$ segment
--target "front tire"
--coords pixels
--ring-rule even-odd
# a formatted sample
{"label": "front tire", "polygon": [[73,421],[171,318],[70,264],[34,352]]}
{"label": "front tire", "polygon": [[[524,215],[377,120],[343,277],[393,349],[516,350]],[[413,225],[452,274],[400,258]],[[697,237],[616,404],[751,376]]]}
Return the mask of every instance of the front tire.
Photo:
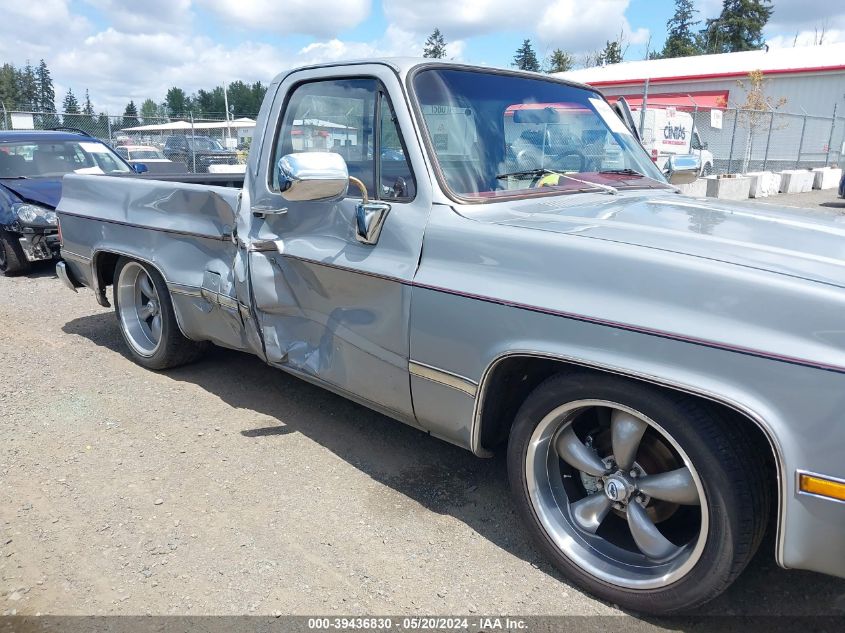
{"label": "front tire", "polygon": [[14,234],[4,230],[0,230],[0,273],[9,276],[14,276],[26,273],[30,270],[31,266],[29,261],[28,261],[18,240]]}
{"label": "front tire", "polygon": [[123,257],[116,264],[113,285],[114,306],[120,330],[132,358],[136,363],[150,369],[159,370],[167,369],[190,363],[201,356],[207,344],[190,340],[180,332],[167,286],[159,273],[146,264]]}
{"label": "front tire", "polygon": [[750,561],[764,534],[770,503],[763,462],[737,427],[698,401],[622,378],[588,371],[555,375],[536,387],[519,410],[509,439],[508,460],[509,479],[519,513],[540,548],[571,581],[596,596],[634,612],[664,614],[688,610],[722,593]]}

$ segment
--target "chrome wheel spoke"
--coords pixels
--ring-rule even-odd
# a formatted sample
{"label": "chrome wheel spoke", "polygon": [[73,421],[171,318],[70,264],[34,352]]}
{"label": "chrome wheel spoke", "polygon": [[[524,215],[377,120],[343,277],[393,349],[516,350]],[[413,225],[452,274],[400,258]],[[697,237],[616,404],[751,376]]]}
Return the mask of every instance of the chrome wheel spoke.
{"label": "chrome wheel spoke", "polygon": [[594,451],[581,442],[572,428],[568,426],[557,438],[555,442],[555,449],[559,457],[570,466],[593,476],[601,476],[607,473],[608,469]]}
{"label": "chrome wheel spoke", "polygon": [[611,416],[611,440],[614,459],[622,470],[630,470],[634,463],[641,439],[647,427],[647,423],[637,417],[619,409],[614,409]]}
{"label": "chrome wheel spoke", "polygon": [[652,521],[647,512],[639,503],[633,502],[627,505],[627,517],[630,530],[638,549],[648,558],[658,562],[668,560],[682,549],[664,537]]}
{"label": "chrome wheel spoke", "polygon": [[138,284],[141,291],[146,297],[151,299],[156,297],[157,295],[149,275],[146,274],[146,272],[140,272],[138,276]]}
{"label": "chrome wheel spoke", "polygon": [[154,316],[150,325],[151,332],[154,342],[156,343],[160,340],[161,336],[161,316],[159,315]]}
{"label": "chrome wheel spoke", "polygon": [[592,495],[586,497],[570,505],[570,509],[574,520],[581,529],[590,533],[595,533],[610,510],[612,506],[612,501],[602,492],[600,491]]}
{"label": "chrome wheel spoke", "polygon": [[686,505],[700,505],[699,495],[692,475],[688,468],[685,467],[663,473],[645,476],[637,480],[637,486],[639,491],[655,499]]}

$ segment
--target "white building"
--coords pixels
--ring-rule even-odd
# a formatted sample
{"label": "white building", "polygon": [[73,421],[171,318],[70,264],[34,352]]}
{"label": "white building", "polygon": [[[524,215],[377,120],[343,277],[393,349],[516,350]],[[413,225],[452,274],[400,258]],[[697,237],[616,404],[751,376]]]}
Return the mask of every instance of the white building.
{"label": "white building", "polygon": [[766,93],[775,101],[786,99],[780,111],[831,117],[835,106],[839,117],[845,116],[845,43],[819,46],[787,48],[654,60],[634,61],[561,73],[557,76],[598,87],[608,97],[624,96],[634,108],[640,105],[648,79],[648,103],[687,106],[698,104],[700,108],[726,107],[735,108],[745,103],[749,72],[761,70],[766,80]]}
{"label": "white building", "polygon": [[[722,172],[755,169],[780,169],[818,166],[841,163],[845,157],[845,43],[820,46],[786,48],[690,57],[626,62],[559,73],[560,77],[589,84],[601,90],[611,102],[623,95],[633,109],[641,109],[645,98],[647,109],[676,108],[693,113],[696,129],[715,157],[715,169]],[[767,113],[736,113],[736,109],[743,109],[750,86],[749,75],[753,71],[761,71],[764,77],[764,91],[774,109]]]}

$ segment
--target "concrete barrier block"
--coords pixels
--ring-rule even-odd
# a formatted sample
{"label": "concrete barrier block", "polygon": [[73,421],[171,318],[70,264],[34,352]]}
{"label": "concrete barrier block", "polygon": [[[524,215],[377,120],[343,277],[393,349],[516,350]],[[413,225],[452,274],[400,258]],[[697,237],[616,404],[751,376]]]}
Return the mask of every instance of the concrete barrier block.
{"label": "concrete barrier block", "polygon": [[803,193],[812,190],[815,175],[811,171],[805,170],[783,170],[780,188],[780,193]]}
{"label": "concrete barrier block", "polygon": [[691,183],[680,185],[678,185],[678,189],[685,195],[693,197],[705,197],[707,194],[707,188],[708,178],[699,178]]}
{"label": "concrete barrier block", "polygon": [[838,168],[825,167],[823,168],[815,168],[811,171],[814,175],[813,189],[821,190],[826,189],[832,189],[838,187],[838,185],[842,176],[842,169]]}
{"label": "concrete barrier block", "polygon": [[733,175],[728,175],[711,179],[707,179],[707,197],[712,197],[720,199],[739,200],[747,199],[750,193],[751,179],[745,176]]}
{"label": "concrete barrier block", "polygon": [[766,171],[760,172],[752,172],[745,174],[751,179],[750,190],[749,194],[751,198],[757,198],[766,197],[770,195],[777,194],[780,188],[781,174]]}

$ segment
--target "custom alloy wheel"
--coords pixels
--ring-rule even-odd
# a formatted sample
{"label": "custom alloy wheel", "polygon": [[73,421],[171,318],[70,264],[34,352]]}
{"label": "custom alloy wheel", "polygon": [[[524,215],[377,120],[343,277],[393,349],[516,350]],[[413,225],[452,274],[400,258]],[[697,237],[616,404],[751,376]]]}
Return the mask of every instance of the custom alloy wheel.
{"label": "custom alloy wheel", "polygon": [[679,612],[704,603],[723,592],[748,563],[762,539],[769,514],[771,492],[765,462],[765,454],[740,421],[722,409],[687,396],[610,374],[580,370],[556,374],[539,384],[521,405],[508,439],[508,471],[517,509],[537,545],[573,583],[610,602],[634,612],[660,614]]}
{"label": "custom alloy wheel", "polygon": [[707,534],[708,516],[699,475],[679,445],[653,421],[642,414],[621,404],[598,400],[584,400],[565,404],[549,412],[534,429],[525,463],[526,478],[534,511],[550,538],[567,556],[592,575],[619,586],[635,588],[651,588],[665,585],[684,575],[700,557]]}
{"label": "custom alloy wheel", "polygon": [[152,357],[161,345],[162,332],[161,300],[149,273],[139,262],[130,261],[122,268],[117,283],[116,290],[119,317],[126,340],[134,352],[143,357]]}
{"label": "custom alloy wheel", "polygon": [[116,264],[113,284],[114,288],[114,304],[121,332],[134,361],[147,368],[159,370],[180,366],[197,359],[207,347],[207,343],[188,339],[180,330],[167,285],[159,273],[152,267],[131,259],[120,258]]}

